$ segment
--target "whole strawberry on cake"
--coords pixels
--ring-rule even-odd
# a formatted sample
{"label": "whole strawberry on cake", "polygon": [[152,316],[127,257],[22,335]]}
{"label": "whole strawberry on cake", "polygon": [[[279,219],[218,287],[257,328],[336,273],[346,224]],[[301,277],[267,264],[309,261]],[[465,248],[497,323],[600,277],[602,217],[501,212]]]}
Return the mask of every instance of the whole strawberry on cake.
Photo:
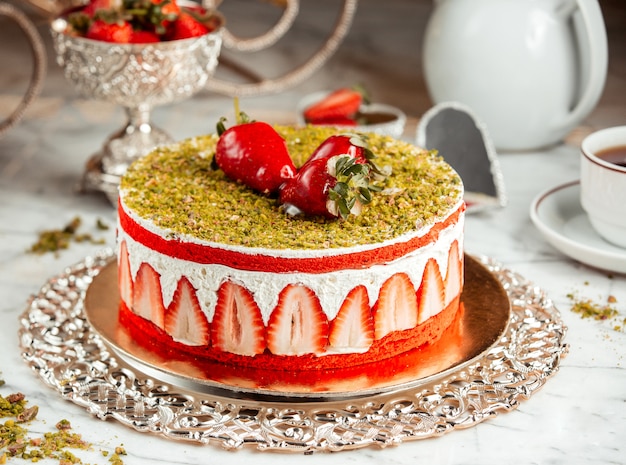
{"label": "whole strawberry on cake", "polygon": [[251,121],[242,116],[231,128],[220,120],[217,132],[158,148],[132,165],[121,181],[119,200],[118,255],[120,302],[120,320],[136,339],[194,357],[231,366],[293,371],[353,368],[385,360],[437,341],[457,317],[463,285],[463,186],[458,174],[435,153],[380,134],[347,134],[328,127],[286,127]]}

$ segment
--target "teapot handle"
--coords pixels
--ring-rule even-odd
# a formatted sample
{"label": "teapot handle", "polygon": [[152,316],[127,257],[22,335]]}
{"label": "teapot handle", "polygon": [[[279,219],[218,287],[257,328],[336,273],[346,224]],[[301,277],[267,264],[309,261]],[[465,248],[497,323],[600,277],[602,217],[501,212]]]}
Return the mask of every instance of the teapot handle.
{"label": "teapot handle", "polygon": [[[582,83],[582,89],[580,99],[561,124],[562,127],[573,127],[587,116],[597,103],[603,90],[606,78],[608,63],[608,49],[606,32],[602,13],[597,0],[577,0],[574,8],[568,13],[569,19],[573,20],[576,37],[578,41],[581,56],[580,60],[581,66],[578,71],[583,78],[585,69],[589,72],[587,81]],[[580,21],[576,21],[573,16],[576,11],[580,11]]]}

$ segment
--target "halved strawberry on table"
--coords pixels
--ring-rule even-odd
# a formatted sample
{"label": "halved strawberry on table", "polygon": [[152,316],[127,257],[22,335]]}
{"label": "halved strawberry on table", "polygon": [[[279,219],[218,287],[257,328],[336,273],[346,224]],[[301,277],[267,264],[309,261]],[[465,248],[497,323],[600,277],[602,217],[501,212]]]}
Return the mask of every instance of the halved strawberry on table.
{"label": "halved strawberry on table", "polygon": [[333,124],[340,125],[349,125],[356,124],[354,117],[358,112],[360,107],[364,100],[363,93],[358,90],[350,88],[340,88],[328,94],[322,99],[306,108],[303,113],[305,121],[311,124],[322,124],[329,125]]}
{"label": "halved strawberry on table", "polygon": [[237,124],[227,129],[224,125],[225,117],[218,121],[217,132],[219,136],[213,161],[230,179],[241,182],[253,189],[265,194],[276,193],[280,186],[295,175],[296,169],[289,154],[285,140],[280,136],[272,126],[264,122],[251,121],[245,113],[237,111]]}
{"label": "halved strawberry on table", "polygon": [[354,135],[337,135],[329,138],[321,144],[299,170],[297,175],[280,186],[279,199],[287,214],[293,215],[302,214],[332,218],[346,218],[350,215],[359,215],[363,206],[371,202],[373,193],[382,189],[372,182],[384,173],[372,162],[373,155],[361,137]]}

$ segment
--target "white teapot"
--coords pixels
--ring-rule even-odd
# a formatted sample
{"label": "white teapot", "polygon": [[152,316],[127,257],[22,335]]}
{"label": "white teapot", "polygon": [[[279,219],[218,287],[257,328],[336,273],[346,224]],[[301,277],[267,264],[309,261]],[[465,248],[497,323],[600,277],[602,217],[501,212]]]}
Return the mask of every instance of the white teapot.
{"label": "white teapot", "polygon": [[425,30],[423,57],[424,76],[429,93],[435,103],[457,101],[471,108],[487,126],[497,148],[504,150],[527,150],[545,147],[559,142],[593,110],[599,99],[606,79],[608,55],[605,25],[597,0],[435,0],[435,7]]}

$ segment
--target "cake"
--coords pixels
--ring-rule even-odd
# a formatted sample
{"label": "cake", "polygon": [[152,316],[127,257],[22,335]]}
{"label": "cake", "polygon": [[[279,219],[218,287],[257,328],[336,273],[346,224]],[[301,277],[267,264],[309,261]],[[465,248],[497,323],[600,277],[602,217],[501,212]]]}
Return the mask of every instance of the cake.
{"label": "cake", "polygon": [[[341,369],[383,362],[437,341],[458,317],[463,281],[463,228],[465,208],[462,183],[457,173],[435,153],[384,135],[363,134],[378,164],[388,172],[377,180],[379,190],[357,215],[341,218],[287,214],[274,195],[259,192],[227,176],[213,164],[218,134],[208,134],[158,148],[132,164],[120,182],[118,213],[118,273],[121,323],[139,341],[199,360],[235,367],[290,371]],[[314,150],[338,130],[330,128],[276,126],[296,167],[300,168]]]}

